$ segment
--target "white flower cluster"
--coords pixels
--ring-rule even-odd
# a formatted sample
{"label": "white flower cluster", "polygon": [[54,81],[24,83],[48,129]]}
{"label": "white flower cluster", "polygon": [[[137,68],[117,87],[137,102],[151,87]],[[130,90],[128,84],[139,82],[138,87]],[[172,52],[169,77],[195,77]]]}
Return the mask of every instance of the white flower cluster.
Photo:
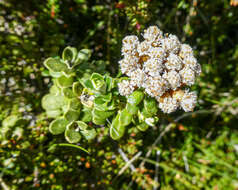
{"label": "white flower cluster", "polygon": [[195,78],[201,74],[201,67],[196,58],[194,57],[192,48],[186,44],[181,44],[176,35],[168,34],[163,35],[163,32],[156,26],[151,26],[145,30],[143,35],[144,41],[140,42],[135,35],[126,36],[121,43],[123,43],[122,50],[123,59],[119,61],[121,72],[129,77],[129,80],[124,80],[118,84],[119,92],[122,96],[128,96],[135,90],[138,88],[143,88],[148,95],[155,98],[158,102],[158,106],[163,112],[168,113],[174,112],[177,108],[181,108],[187,112],[193,110],[197,101],[197,96],[195,92],[189,92],[188,89],[182,90],[184,87],[193,85],[195,82]]}

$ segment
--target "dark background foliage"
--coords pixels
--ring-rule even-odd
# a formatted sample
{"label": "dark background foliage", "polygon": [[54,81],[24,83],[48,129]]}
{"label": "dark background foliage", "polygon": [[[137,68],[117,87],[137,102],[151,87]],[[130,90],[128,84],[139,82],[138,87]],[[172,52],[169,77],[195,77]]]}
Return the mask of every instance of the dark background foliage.
{"label": "dark background foliage", "polygon": [[[164,1],[150,0],[123,0],[119,1],[99,0],[0,0],[0,126],[1,130],[0,161],[0,182],[2,189],[52,189],[56,190],[67,189],[212,189],[238,189],[238,140],[237,125],[238,103],[237,93],[238,79],[237,75],[238,49],[238,0],[209,0],[205,1],[197,0],[168,0]],[[51,135],[48,130],[49,120],[42,111],[41,104],[41,97],[47,93],[51,83],[42,64],[47,57],[60,55],[65,47],[69,45],[79,49],[88,48],[93,50],[92,60],[100,60],[107,65],[105,70],[115,76],[118,71],[118,61],[121,57],[121,39],[128,34],[140,35],[143,29],[151,25],[157,25],[165,32],[176,34],[182,42],[191,44],[202,67],[203,73],[193,88],[199,93],[199,104],[193,113],[184,113],[179,111],[165,118],[160,118],[158,126],[150,129],[143,133],[129,128],[127,135],[120,141],[113,141],[107,134],[107,129],[102,128],[99,137],[92,143],[80,144],[92,153],[89,155],[75,148],[58,146],[54,144],[66,142],[63,137]],[[119,171],[126,165],[125,156],[130,160],[139,153],[140,157],[132,163],[135,168],[126,167],[119,175]],[[17,118],[16,122],[6,127],[3,121],[10,116]]]}

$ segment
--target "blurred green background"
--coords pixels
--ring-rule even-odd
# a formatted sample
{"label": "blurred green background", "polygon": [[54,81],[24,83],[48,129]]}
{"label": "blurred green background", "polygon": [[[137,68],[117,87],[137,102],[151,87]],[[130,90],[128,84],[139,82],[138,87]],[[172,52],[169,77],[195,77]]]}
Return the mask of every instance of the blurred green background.
{"label": "blurred green background", "polygon": [[[106,189],[110,190],[155,189],[169,190],[176,189],[197,189],[228,190],[238,189],[238,132],[237,128],[238,120],[238,21],[238,0],[163,0],[123,0],[119,1],[101,0],[0,0],[0,134],[0,185],[2,190],[35,189],[48,190],[95,189],[99,190]],[[48,57],[60,55],[65,46],[73,46],[79,49],[85,48],[92,49],[92,60],[99,60],[105,64],[104,72],[109,72],[112,76],[116,76],[118,69],[118,62],[121,57],[121,41],[124,36],[130,34],[140,35],[143,29],[151,25],[157,25],[165,32],[176,34],[182,42],[190,44],[194,49],[197,58],[202,66],[203,73],[193,88],[199,95],[199,104],[193,113],[184,113],[179,111],[169,116],[173,119],[161,118],[157,127],[151,128],[145,132],[139,132],[134,129],[128,129],[128,134],[119,141],[113,141],[101,128],[101,134],[93,142],[81,145],[92,153],[89,155],[75,148],[55,146],[56,143],[65,143],[64,136],[52,136],[48,130],[49,120],[43,112],[41,105],[41,97],[47,93],[51,83],[48,77],[44,75],[43,61]]]}

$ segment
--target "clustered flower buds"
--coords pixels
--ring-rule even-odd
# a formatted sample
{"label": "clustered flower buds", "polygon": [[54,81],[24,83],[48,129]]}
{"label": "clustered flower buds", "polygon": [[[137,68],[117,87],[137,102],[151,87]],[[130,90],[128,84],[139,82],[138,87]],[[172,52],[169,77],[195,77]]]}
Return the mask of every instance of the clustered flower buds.
{"label": "clustered flower buds", "polygon": [[133,35],[126,36],[123,40],[122,53],[123,59],[119,61],[121,72],[129,77],[129,80],[124,80],[118,84],[120,96],[129,96],[135,89],[142,88],[150,96],[155,98],[158,102],[158,107],[165,113],[170,113],[175,111],[179,108],[181,108],[186,112],[193,110],[197,101],[197,96],[195,92],[189,92],[189,90],[184,88],[191,86],[195,83],[195,78],[201,74],[201,67],[196,58],[194,57],[192,48],[186,44],[181,44],[176,35],[168,34],[163,35],[163,32],[156,26],[151,26],[145,30],[143,36],[145,40],[140,42],[137,36]]}

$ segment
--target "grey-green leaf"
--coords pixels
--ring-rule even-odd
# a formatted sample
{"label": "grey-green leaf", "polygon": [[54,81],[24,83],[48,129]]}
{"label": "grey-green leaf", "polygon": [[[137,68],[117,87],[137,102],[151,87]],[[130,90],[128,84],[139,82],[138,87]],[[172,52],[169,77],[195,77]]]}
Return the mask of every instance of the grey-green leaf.
{"label": "grey-green leaf", "polygon": [[55,110],[59,109],[64,105],[66,104],[66,100],[64,96],[51,94],[49,94],[45,95],[42,99],[42,107],[46,110]]}
{"label": "grey-green leaf", "polygon": [[75,97],[75,94],[73,93],[72,88],[63,88],[63,92],[64,96],[70,99]]}
{"label": "grey-green leaf", "polygon": [[110,128],[110,135],[112,139],[117,140],[119,139],[124,135],[125,131],[125,126],[120,125],[119,118],[119,113],[113,120],[111,125]]}
{"label": "grey-green leaf", "polygon": [[69,121],[70,122],[75,121],[79,118],[80,112],[81,111],[77,111],[70,109],[64,114],[65,119]]}
{"label": "grey-green leaf", "polygon": [[144,100],[144,107],[146,111],[152,115],[156,114],[158,110],[157,103],[155,99],[150,97],[146,97]]}
{"label": "grey-green leaf", "polygon": [[77,49],[73,47],[67,47],[63,50],[62,57],[64,61],[68,61],[70,64],[70,62],[74,62],[77,56]]}
{"label": "grey-green leaf", "polygon": [[76,59],[76,63],[79,64],[83,62],[88,61],[91,55],[91,51],[88,49],[83,49],[79,51]]}
{"label": "grey-green leaf", "polygon": [[135,91],[131,94],[130,94],[127,100],[127,102],[133,105],[137,105],[142,101],[144,97],[144,93],[140,91]]}
{"label": "grey-green leaf", "polygon": [[146,131],[148,129],[149,125],[147,125],[147,124],[143,122],[143,123],[138,124],[136,127],[141,131]]}
{"label": "grey-green leaf", "polygon": [[56,118],[61,115],[62,111],[59,109],[55,110],[48,110],[46,111],[46,115],[50,118]]}
{"label": "grey-green leaf", "polygon": [[121,126],[127,126],[131,123],[132,119],[132,114],[131,114],[125,109],[124,109],[120,112],[119,113],[119,121]]}
{"label": "grey-green leaf", "polygon": [[62,88],[65,87],[71,87],[73,83],[74,79],[74,77],[73,76],[67,77],[64,75],[56,79],[57,81],[58,86]]}
{"label": "grey-green leaf", "polygon": [[68,70],[68,66],[59,59],[53,58],[49,58],[45,60],[44,63],[45,67],[51,71],[56,72],[56,73],[59,72],[63,71]]}
{"label": "grey-green leaf", "polygon": [[131,115],[137,114],[139,108],[138,107],[138,106],[127,103],[126,106],[127,111],[131,114],[133,114]]}
{"label": "grey-green leaf", "polygon": [[80,83],[81,82],[74,82],[73,85],[72,89],[74,94],[77,96],[80,96],[82,92],[82,88],[83,89]]}
{"label": "grey-green leaf", "polygon": [[55,120],[50,123],[49,129],[52,134],[56,135],[60,134],[64,132],[68,123],[69,123],[66,119],[62,118],[59,118]]}
{"label": "grey-green leaf", "polygon": [[66,140],[70,143],[76,143],[80,141],[81,137],[80,133],[79,132],[79,128],[77,123],[76,122],[72,122],[66,126],[65,135]]}
{"label": "grey-green leaf", "polygon": [[81,103],[79,99],[77,98],[73,98],[69,100],[69,109],[76,111],[80,111],[81,107]]}
{"label": "grey-green leaf", "polygon": [[77,121],[78,127],[80,128],[80,132],[87,140],[91,140],[95,138],[96,136],[96,130],[94,128],[89,126],[85,123],[81,121]]}

